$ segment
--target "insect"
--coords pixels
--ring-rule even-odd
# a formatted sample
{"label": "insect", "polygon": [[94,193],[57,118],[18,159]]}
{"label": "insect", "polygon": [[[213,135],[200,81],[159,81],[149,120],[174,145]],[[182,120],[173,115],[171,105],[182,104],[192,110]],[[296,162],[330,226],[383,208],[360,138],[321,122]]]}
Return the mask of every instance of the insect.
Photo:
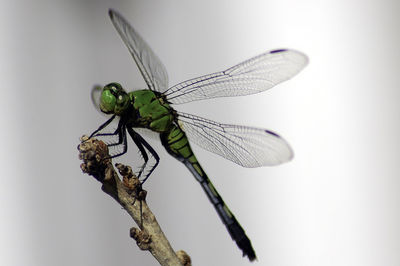
{"label": "insect", "polygon": [[[244,167],[255,167],[276,165],[289,161],[293,155],[291,148],[283,138],[269,130],[257,128],[218,123],[197,116],[176,111],[171,105],[219,97],[248,95],[266,90],[296,75],[308,62],[307,56],[297,51],[286,49],[273,50],[252,58],[226,70],[185,81],[172,87],[168,87],[168,77],[166,69],[150,47],[129,23],[117,11],[109,10],[109,15],[114,26],[134,59],[147,85],[147,89],[126,92],[119,83],[111,83],[103,87],[95,87],[92,92],[94,102],[103,113],[111,115],[108,120],[92,133],[90,137],[112,136],[116,141],[107,145],[111,147],[120,147],[119,151],[110,157],[117,157],[127,152],[127,132],[139,150],[144,162],[138,174],[143,183],[153,172],[160,160],[156,152],[135,129],[142,128],[149,129],[159,134],[161,141],[167,152],[185,165],[201,185],[231,236],[243,253],[251,262],[257,257],[247,235],[211,182],[191,149],[190,143],[195,143],[204,148]],[[115,119],[119,119],[117,129],[111,133],[103,133],[105,128]],[[150,164],[150,159],[155,162]]]}

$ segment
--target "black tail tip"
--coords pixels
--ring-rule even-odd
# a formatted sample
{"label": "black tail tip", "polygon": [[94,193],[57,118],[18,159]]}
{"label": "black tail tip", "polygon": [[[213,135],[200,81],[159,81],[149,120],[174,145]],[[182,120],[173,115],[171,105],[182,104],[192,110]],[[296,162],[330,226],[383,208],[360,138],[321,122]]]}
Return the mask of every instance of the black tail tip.
{"label": "black tail tip", "polygon": [[[249,261],[253,262],[254,261],[257,259],[256,256],[255,252],[251,245],[250,241],[242,241],[237,243],[239,247],[243,252],[243,257],[247,256],[249,260]],[[243,243],[244,242],[246,243]]]}
{"label": "black tail tip", "polygon": [[249,261],[253,262],[254,261],[257,259],[255,253],[254,252],[251,254],[247,254]]}
{"label": "black tail tip", "polygon": [[256,260],[256,255],[250,240],[245,233],[245,232],[238,222],[237,222],[235,218],[231,218],[233,219],[233,223],[227,226],[227,228],[232,238],[236,243],[238,247],[242,250],[243,254],[243,257],[247,256],[250,261],[252,261]]}
{"label": "black tail tip", "polygon": [[235,240],[238,246],[243,252],[243,257],[247,256],[250,261],[252,261],[256,260],[256,255],[251,243],[250,239],[244,234],[244,232],[243,230],[243,234],[241,234],[240,238],[236,238]]}

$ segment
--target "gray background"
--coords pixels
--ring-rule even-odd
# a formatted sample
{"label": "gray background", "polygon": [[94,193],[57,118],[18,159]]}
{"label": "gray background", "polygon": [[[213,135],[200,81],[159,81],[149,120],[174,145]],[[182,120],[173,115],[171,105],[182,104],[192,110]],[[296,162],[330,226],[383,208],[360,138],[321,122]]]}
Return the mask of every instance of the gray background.
{"label": "gray background", "polygon": [[[110,197],[101,192],[99,183],[81,172],[76,147],[82,134],[89,134],[105,120],[92,106],[89,93],[93,84],[119,81],[128,89],[144,88],[144,83],[134,63],[108,18],[107,11],[110,6],[120,11],[151,45],[168,69],[171,85],[187,79],[224,69],[267,50],[285,47],[301,50],[310,57],[310,65],[293,79],[267,92],[245,97],[219,99],[177,106],[181,110],[219,121],[263,127],[276,131],[287,139],[295,151],[295,160],[278,167],[245,169],[194,146],[198,158],[251,239],[258,256],[258,265],[400,266],[399,149],[399,76],[400,63],[398,17],[399,1],[296,1],[292,0],[248,1],[3,1],[0,10],[0,68],[2,144],[0,151],[1,176],[0,195],[0,265],[157,265],[148,253],[140,251],[128,236],[132,221]],[[249,265],[229,236],[200,187],[185,167],[168,155],[157,141],[151,141],[161,158],[160,165],[146,184],[148,201],[175,249],[184,249],[190,254],[195,265]],[[131,143],[129,154],[117,161],[132,164],[139,158]]]}

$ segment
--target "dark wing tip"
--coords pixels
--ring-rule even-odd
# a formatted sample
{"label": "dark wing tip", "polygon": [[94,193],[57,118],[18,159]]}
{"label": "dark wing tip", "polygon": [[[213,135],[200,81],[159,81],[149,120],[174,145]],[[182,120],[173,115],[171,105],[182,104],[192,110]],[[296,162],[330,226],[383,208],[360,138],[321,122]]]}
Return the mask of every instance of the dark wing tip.
{"label": "dark wing tip", "polygon": [[[277,138],[279,143],[279,144],[277,147],[281,148],[280,149],[276,151],[277,156],[282,156],[284,154],[283,151],[286,150],[286,156],[282,157],[280,157],[280,159],[277,157],[275,163],[267,164],[271,166],[273,165],[277,165],[286,162],[290,161],[294,156],[294,153],[289,144],[279,135],[272,131],[264,129],[264,132]],[[283,152],[279,154],[279,151]]]}
{"label": "dark wing tip", "polygon": [[274,50],[270,51],[271,54],[276,53],[285,52],[289,50],[287,49],[276,49],[278,50]]}
{"label": "dark wing tip", "polygon": [[[269,51],[268,53],[271,54],[275,54],[288,52],[288,53],[292,52],[293,53],[298,55],[296,55],[298,59],[297,58],[299,65],[301,62],[299,61],[303,60],[302,67],[303,65],[303,67],[307,65],[309,61],[308,57],[303,53],[296,50],[289,49],[283,48],[282,49],[278,49]],[[301,69],[300,67],[299,72]]]}
{"label": "dark wing tip", "polygon": [[108,13],[111,19],[113,19],[113,18],[116,13],[116,11],[110,8],[108,11]]}
{"label": "dark wing tip", "polygon": [[266,133],[272,135],[276,137],[281,138],[279,135],[274,132],[273,132],[269,130],[265,130]]}

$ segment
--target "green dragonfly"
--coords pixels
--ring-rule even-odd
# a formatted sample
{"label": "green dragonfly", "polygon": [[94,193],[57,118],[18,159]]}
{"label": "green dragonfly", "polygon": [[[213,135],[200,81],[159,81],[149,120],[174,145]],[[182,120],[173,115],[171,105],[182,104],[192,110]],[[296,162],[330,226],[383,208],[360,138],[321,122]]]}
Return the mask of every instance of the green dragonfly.
{"label": "green dragonfly", "polygon": [[[114,139],[112,143],[108,143],[109,147],[118,148],[111,158],[127,153],[127,132],[141,153],[144,162],[138,173],[143,182],[149,177],[159,163],[159,157],[155,151],[138,132],[139,128],[149,129],[159,134],[161,141],[167,152],[185,165],[201,185],[233,239],[251,262],[257,257],[248,237],[211,182],[191,149],[190,143],[195,143],[203,148],[245,167],[255,167],[276,165],[289,161],[293,156],[292,150],[285,140],[275,133],[266,129],[218,123],[197,116],[176,111],[171,105],[219,97],[247,95],[264,91],[294,76],[306,65],[308,60],[305,55],[297,51],[286,49],[272,50],[243,62],[226,70],[185,81],[169,88],[167,71],[160,60],[133,27],[117,11],[109,10],[109,14],[113,24],[127,47],[138,67],[147,85],[147,89],[126,92],[119,83],[111,83],[103,87],[95,86],[92,92],[92,99],[99,110],[112,116],[89,137],[110,137]],[[108,125],[115,119],[119,119],[117,128],[108,133],[104,133]]]}

